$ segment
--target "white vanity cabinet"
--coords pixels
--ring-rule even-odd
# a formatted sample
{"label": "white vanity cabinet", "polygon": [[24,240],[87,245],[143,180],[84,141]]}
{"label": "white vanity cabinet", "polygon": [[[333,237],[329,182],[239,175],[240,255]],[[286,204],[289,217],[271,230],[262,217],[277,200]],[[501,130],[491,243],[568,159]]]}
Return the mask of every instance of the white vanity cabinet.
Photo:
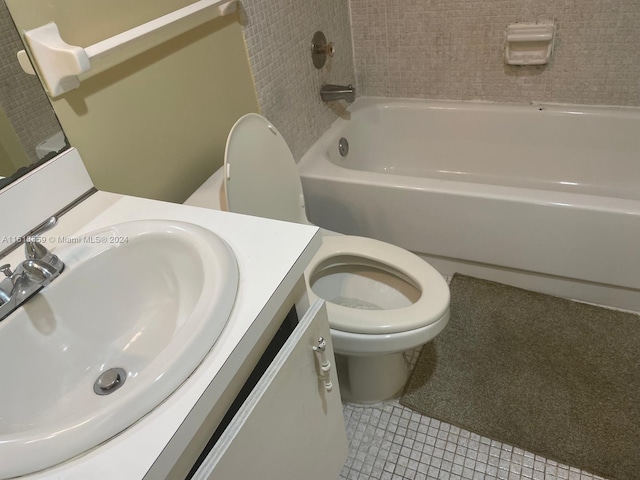
{"label": "white vanity cabinet", "polygon": [[[323,301],[316,301],[304,316],[196,473],[193,480],[247,480],[252,479],[275,480],[336,480],[347,456],[347,443],[341,402],[325,305]],[[324,362],[319,352],[315,351],[321,337],[325,340]]]}
{"label": "white vanity cabinet", "polygon": [[[230,246],[236,259],[239,275],[238,288],[233,307],[223,329],[202,361],[183,383],[156,407],[130,426],[105,442],[63,462],[20,478],[32,480],[183,480],[193,473],[195,479],[272,480],[335,480],[347,456],[347,444],[342,407],[325,307],[321,301],[309,307],[304,282],[304,270],[319,248],[321,240],[317,227],[277,221],[96,191],[69,210],[50,233],[57,238],[83,238],[87,233],[124,223],[154,220],[187,222],[217,234]],[[50,202],[27,202],[24,211],[0,224],[0,233],[7,235],[22,234],[76,199],[79,193],[93,188],[77,151],[71,149],[2,192],[0,203],[10,211],[17,198],[47,198]],[[326,340],[325,357],[331,365],[329,377],[334,386],[328,391],[321,377],[321,363],[313,347],[318,345],[319,336]],[[302,317],[294,329],[286,319],[294,304]],[[24,258],[22,251],[16,250],[6,257],[6,261],[15,265]],[[203,453],[214,437],[218,438],[207,455]],[[70,195],[54,197],[59,190]]]}

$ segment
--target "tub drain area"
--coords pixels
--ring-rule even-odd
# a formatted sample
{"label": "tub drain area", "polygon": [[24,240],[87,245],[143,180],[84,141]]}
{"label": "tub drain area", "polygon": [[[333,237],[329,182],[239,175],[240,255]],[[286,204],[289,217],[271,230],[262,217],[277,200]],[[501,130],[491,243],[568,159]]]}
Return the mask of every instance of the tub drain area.
{"label": "tub drain area", "polygon": [[114,392],[123,386],[127,378],[127,374],[125,370],[121,368],[112,368],[105,371],[98,377],[93,386],[94,392],[99,395],[108,395]]}

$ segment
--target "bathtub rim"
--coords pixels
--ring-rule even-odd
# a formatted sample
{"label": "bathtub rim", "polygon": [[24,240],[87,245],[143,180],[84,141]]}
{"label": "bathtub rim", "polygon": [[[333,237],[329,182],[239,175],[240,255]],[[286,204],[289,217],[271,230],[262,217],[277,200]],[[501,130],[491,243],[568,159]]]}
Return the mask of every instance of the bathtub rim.
{"label": "bathtub rim", "polygon": [[337,118],[332,126],[346,122],[344,115],[378,108],[411,108],[452,110],[452,109],[477,111],[488,108],[499,111],[525,112],[542,111],[549,113],[573,115],[595,115],[609,117],[631,118],[640,120],[640,106],[600,105],[588,105],[534,101],[525,103],[519,102],[499,102],[476,100],[454,100],[419,98],[360,96],[346,109],[346,114]]}
{"label": "bathtub rim", "polygon": [[[529,188],[486,183],[478,183],[374,172],[343,167],[333,162],[326,153],[337,142],[345,128],[349,125],[350,120],[340,116],[322,136],[312,145],[298,162],[298,171],[301,177],[320,179],[333,179],[338,182],[368,185],[391,184],[396,187],[433,191],[442,194],[459,195],[541,205],[571,208],[579,208],[604,212],[640,215],[640,200],[611,196]],[[530,111],[544,108],[548,111],[569,115],[580,114],[630,117],[640,121],[640,107],[612,106],[589,106],[566,104],[538,103],[519,104],[478,101],[436,100],[376,97],[358,97],[354,103],[349,106],[347,113],[362,113],[372,109],[401,108],[483,110],[489,107],[494,110],[521,111]],[[380,178],[385,178],[387,182],[380,182]],[[327,161],[318,161],[323,157]]]}

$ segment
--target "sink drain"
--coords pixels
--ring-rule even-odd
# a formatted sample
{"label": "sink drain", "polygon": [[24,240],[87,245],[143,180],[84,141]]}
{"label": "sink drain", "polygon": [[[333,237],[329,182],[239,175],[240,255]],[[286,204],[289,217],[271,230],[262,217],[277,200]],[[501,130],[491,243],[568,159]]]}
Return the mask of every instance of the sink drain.
{"label": "sink drain", "polygon": [[99,395],[108,395],[114,392],[124,385],[127,377],[127,374],[125,370],[121,368],[112,368],[107,370],[100,375],[95,382],[93,388],[95,393]]}

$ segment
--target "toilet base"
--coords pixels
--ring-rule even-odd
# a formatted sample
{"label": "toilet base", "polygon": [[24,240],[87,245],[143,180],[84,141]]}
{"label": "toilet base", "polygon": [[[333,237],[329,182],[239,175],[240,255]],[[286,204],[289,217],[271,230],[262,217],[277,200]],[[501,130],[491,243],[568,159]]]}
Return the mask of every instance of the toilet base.
{"label": "toilet base", "polygon": [[354,356],[335,354],[336,364],[342,400],[347,402],[367,404],[382,402],[398,395],[408,380],[409,368],[402,352],[384,355],[372,356]]}

